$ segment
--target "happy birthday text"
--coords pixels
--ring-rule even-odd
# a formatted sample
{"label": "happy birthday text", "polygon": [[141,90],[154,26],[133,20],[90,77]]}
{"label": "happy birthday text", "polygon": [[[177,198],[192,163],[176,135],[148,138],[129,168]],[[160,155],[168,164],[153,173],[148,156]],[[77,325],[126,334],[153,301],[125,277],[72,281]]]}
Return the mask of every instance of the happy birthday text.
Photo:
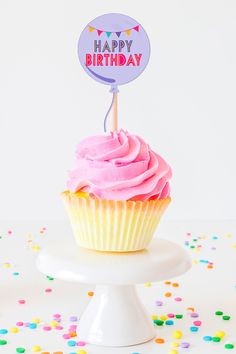
{"label": "happy birthday text", "polygon": [[128,66],[130,65],[135,66],[139,66],[142,58],[142,53],[138,53],[130,54],[131,47],[133,43],[133,40],[111,40],[110,43],[106,40],[103,44],[101,40],[94,40],[94,54],[86,53],[86,66]]}

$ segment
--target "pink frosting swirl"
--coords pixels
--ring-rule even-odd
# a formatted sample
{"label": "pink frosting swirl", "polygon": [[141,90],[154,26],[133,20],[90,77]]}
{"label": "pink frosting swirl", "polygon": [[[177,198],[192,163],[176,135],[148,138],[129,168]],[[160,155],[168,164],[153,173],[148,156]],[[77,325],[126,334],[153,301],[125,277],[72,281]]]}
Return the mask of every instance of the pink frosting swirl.
{"label": "pink frosting swirl", "polygon": [[81,191],[87,191],[90,195],[101,199],[112,200],[137,200],[160,199],[168,197],[170,193],[169,180],[172,175],[171,168],[160,155],[156,154],[143,139],[136,135],[127,132],[122,129],[113,133],[89,137],[78,144],[76,151],[76,165],[74,170],[69,172],[69,179],[67,185],[68,189],[72,192]]}

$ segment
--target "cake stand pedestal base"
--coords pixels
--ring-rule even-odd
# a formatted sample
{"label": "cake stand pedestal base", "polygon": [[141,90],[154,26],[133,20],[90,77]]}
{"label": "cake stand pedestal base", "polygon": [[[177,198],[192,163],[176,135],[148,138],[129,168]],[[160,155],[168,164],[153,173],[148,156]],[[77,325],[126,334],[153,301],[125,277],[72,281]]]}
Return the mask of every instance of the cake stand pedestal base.
{"label": "cake stand pedestal base", "polygon": [[95,290],[95,294],[80,319],[79,326],[79,336],[89,343],[107,346],[129,346],[127,345],[142,343],[151,340],[155,335],[155,331],[148,315],[144,307],[138,297],[136,289],[134,285],[98,285]]}
{"label": "cake stand pedestal base", "polygon": [[165,280],[185,273],[192,265],[189,257],[182,247],[172,242],[161,239],[154,239],[148,249],[137,252],[125,253],[117,253],[97,252],[80,248],[69,242],[60,243],[47,246],[39,255],[37,261],[37,266],[40,271],[59,279],[91,284],[97,284],[94,295],[81,317],[79,323],[79,339],[92,344],[107,346],[126,346],[138,344],[154,339],[155,331],[152,322],[140,300],[137,294],[135,284]]}

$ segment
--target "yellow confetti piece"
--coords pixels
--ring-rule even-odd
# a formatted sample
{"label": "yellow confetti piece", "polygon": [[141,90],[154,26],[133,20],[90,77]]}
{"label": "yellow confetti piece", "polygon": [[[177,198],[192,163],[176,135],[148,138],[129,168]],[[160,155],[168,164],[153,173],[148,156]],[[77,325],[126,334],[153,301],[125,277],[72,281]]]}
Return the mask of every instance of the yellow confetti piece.
{"label": "yellow confetti piece", "polygon": [[56,321],[51,321],[50,323],[51,327],[55,327],[59,325],[60,324]]}
{"label": "yellow confetti piece", "polygon": [[225,234],[226,239],[227,238],[231,238],[232,236],[232,234],[228,233],[229,234]]}
{"label": "yellow confetti piece", "polygon": [[38,318],[33,318],[31,322],[34,323],[38,324],[42,321]]}
{"label": "yellow confetti piece", "polygon": [[177,342],[173,342],[169,345],[174,348],[176,347],[179,347],[181,345]]}
{"label": "yellow confetti piece", "polygon": [[31,250],[36,250],[36,251],[41,249],[41,247],[37,245],[30,247],[33,249]]}
{"label": "yellow confetti piece", "polygon": [[40,352],[42,349],[40,346],[36,345],[32,347],[32,351],[35,352]]}
{"label": "yellow confetti piece", "polygon": [[153,320],[157,320],[158,318],[158,316],[156,315],[152,315],[151,318]]}
{"label": "yellow confetti piece", "polygon": [[9,263],[4,263],[3,266],[5,268],[10,268],[11,266],[11,264]]}
{"label": "yellow confetti piece", "polygon": [[178,330],[175,330],[172,334],[173,338],[176,339],[181,339],[183,335],[182,331]]}
{"label": "yellow confetti piece", "polygon": [[18,333],[19,332],[19,328],[15,327],[13,327],[9,329],[9,332],[12,333]]}
{"label": "yellow confetti piece", "polygon": [[198,264],[200,262],[197,260],[192,260],[192,264]]}
{"label": "yellow confetti piece", "polygon": [[87,354],[87,351],[81,349],[76,353],[79,354]]}
{"label": "yellow confetti piece", "polygon": [[148,287],[152,286],[152,283],[148,282],[143,284],[145,285],[144,286]]}
{"label": "yellow confetti piece", "polygon": [[221,339],[224,338],[226,333],[223,331],[217,331],[215,334],[215,336],[221,338]]}
{"label": "yellow confetti piece", "polygon": [[163,315],[161,317],[160,315],[160,320],[166,321],[168,318],[167,316]]}
{"label": "yellow confetti piece", "polygon": [[232,248],[236,248],[236,244],[234,244],[233,243]]}

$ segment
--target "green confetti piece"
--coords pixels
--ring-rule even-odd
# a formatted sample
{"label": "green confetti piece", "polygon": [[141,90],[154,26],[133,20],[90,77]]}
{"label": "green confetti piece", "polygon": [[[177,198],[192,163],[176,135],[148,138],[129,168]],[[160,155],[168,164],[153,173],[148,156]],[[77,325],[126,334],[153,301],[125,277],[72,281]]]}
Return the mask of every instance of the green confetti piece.
{"label": "green confetti piece", "polygon": [[164,321],[160,320],[157,319],[157,320],[152,321],[158,326],[162,326],[164,323]]}
{"label": "green confetti piece", "polygon": [[5,340],[0,340],[0,345],[6,345],[7,343],[7,341]]}
{"label": "green confetti piece", "polygon": [[212,337],[212,341],[215,342],[220,342],[221,340],[221,338],[219,337]]}
{"label": "green confetti piece", "polygon": [[178,319],[182,319],[183,317],[183,315],[181,314],[177,314],[175,317]]}
{"label": "green confetti piece", "polygon": [[226,344],[225,343],[225,348],[228,349],[233,349],[234,347],[234,345],[230,343]]}

